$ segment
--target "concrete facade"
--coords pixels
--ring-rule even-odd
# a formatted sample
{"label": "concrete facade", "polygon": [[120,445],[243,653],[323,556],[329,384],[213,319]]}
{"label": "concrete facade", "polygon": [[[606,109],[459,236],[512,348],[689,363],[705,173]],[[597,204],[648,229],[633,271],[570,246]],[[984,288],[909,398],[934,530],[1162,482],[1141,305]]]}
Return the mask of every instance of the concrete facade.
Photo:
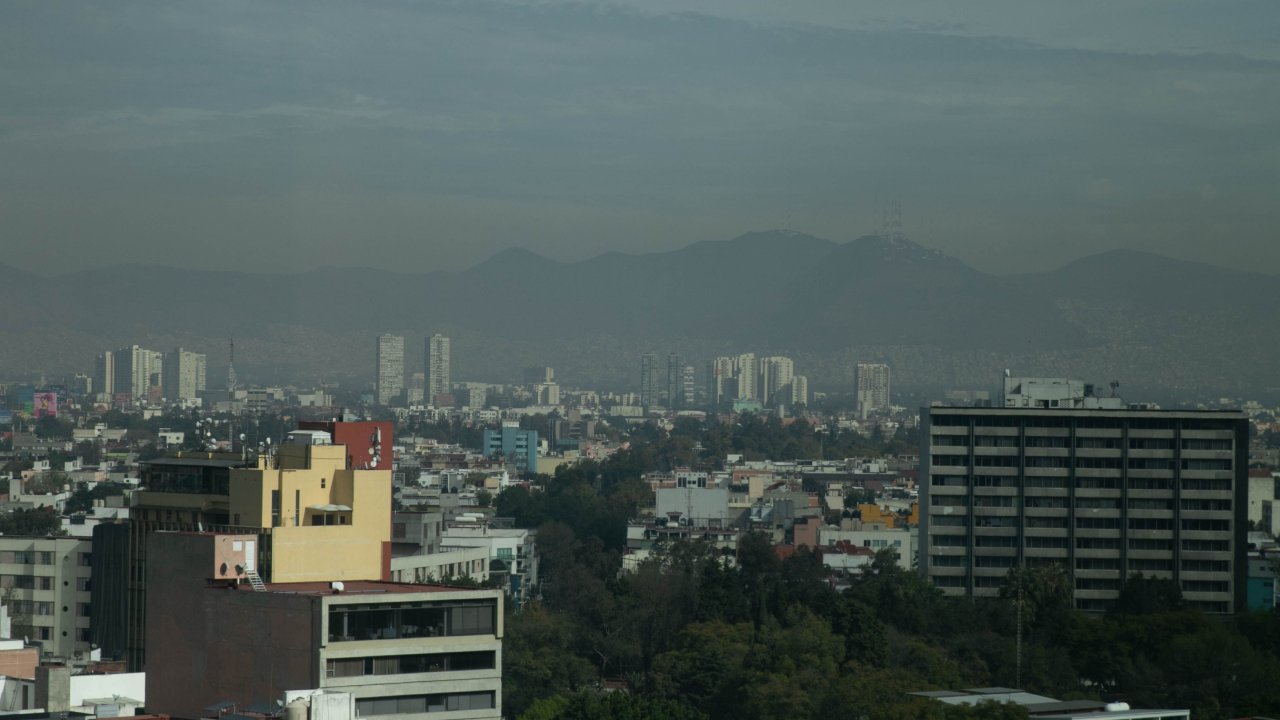
{"label": "concrete facade", "polygon": [[1103,611],[1115,601],[1124,579],[1133,573],[1171,579],[1179,584],[1189,604],[1210,613],[1231,614],[1245,607],[1247,420],[1243,413],[1124,410],[1037,410],[932,407],[922,410],[920,571],[950,595],[996,596],[1010,567],[1060,564],[1072,577],[1077,608]]}
{"label": "concrete facade", "polygon": [[502,592],[438,586],[356,581],[336,587],[329,583],[273,583],[256,592],[245,585],[221,587],[199,578],[211,561],[212,536],[189,534],[152,537],[148,603],[147,709],[177,717],[201,717],[203,707],[229,700],[242,706],[272,702],[288,690],[315,688],[351,692],[360,717],[391,715],[404,719],[419,717],[476,720],[501,718]]}
{"label": "concrete facade", "polygon": [[88,539],[67,537],[28,537],[0,536],[0,588],[4,593],[15,639],[28,638],[56,657],[70,659],[89,652],[91,640],[90,633],[92,554],[92,544]]}

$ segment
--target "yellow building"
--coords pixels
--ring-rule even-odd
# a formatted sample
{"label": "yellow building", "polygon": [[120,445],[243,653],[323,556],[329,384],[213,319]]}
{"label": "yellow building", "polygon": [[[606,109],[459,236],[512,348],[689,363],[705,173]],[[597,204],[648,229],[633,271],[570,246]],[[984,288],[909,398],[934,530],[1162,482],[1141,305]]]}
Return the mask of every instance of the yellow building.
{"label": "yellow building", "polygon": [[270,529],[270,578],[272,582],[293,582],[382,579],[384,571],[384,546],[391,541],[391,471],[346,469],[346,448],[342,445],[292,443],[281,445],[274,457],[260,456],[256,467],[231,470],[229,508],[232,526]]}
{"label": "yellow building", "polygon": [[255,570],[267,583],[382,579],[390,567],[392,471],[388,470],[348,470],[347,446],[330,444],[327,433],[295,432],[309,441],[284,443],[273,454],[247,461],[238,453],[183,452],[149,461],[142,468],[142,489],[134,495],[129,525],[99,528],[104,536],[123,535],[94,561],[103,568],[103,580],[112,579],[111,599],[95,603],[94,642],[112,655],[124,654],[132,671],[144,670],[147,539],[154,532],[209,532],[259,535]]}

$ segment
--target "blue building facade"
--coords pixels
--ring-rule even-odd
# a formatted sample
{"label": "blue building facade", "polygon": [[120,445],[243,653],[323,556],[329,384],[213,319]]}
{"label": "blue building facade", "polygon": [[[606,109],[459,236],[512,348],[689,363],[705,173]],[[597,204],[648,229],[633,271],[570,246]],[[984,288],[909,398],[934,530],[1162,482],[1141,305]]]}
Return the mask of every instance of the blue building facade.
{"label": "blue building facade", "polygon": [[513,464],[519,472],[537,472],[538,433],[533,430],[526,430],[511,426],[505,426],[500,429],[485,429],[483,435],[484,454],[489,457],[500,456]]}

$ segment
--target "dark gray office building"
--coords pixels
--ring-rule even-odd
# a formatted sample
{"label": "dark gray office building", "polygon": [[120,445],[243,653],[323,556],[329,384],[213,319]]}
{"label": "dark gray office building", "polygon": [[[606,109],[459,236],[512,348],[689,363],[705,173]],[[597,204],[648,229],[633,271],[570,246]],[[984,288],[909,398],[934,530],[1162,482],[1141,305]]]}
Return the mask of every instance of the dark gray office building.
{"label": "dark gray office building", "polygon": [[995,597],[1010,567],[1061,564],[1072,577],[1077,608],[1104,611],[1114,602],[1125,578],[1136,573],[1176,580],[1189,604],[1210,613],[1229,614],[1246,607],[1245,562],[1248,422],[1244,413],[1135,410],[1090,410],[933,407],[922,410],[920,571],[948,594]]}

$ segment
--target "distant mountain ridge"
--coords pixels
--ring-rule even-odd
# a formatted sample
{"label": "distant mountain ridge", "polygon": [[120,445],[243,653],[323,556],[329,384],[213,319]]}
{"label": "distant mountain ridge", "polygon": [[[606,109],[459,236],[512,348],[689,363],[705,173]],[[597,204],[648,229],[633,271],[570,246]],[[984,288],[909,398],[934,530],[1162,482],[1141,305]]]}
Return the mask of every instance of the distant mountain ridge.
{"label": "distant mountain ridge", "polygon": [[461,272],[399,272],[325,267],[297,274],[189,270],[132,265],[44,278],[1,264],[0,369],[10,371],[89,372],[97,352],[134,343],[165,350],[177,345],[208,353],[212,385],[224,365],[227,337],[237,338],[237,369],[260,382],[372,377],[374,336],[387,331],[408,335],[410,370],[421,370],[422,339],[436,331],[454,336],[456,378],[514,382],[525,365],[552,364],[566,384],[622,389],[637,385],[639,353],[678,351],[699,368],[711,355],[749,352],[792,355],[815,389],[848,390],[855,360],[889,361],[899,388],[990,387],[1003,366],[1023,372],[1116,378],[1168,388],[1264,389],[1280,384],[1270,373],[1280,359],[1280,340],[1270,328],[1280,303],[1280,278],[1130,251],[1113,251],[1077,260],[1051,272],[1008,276],[985,274],[952,257],[902,238],[866,236],[844,243],[776,229],[652,254],[609,253],[567,264],[513,247]]}

